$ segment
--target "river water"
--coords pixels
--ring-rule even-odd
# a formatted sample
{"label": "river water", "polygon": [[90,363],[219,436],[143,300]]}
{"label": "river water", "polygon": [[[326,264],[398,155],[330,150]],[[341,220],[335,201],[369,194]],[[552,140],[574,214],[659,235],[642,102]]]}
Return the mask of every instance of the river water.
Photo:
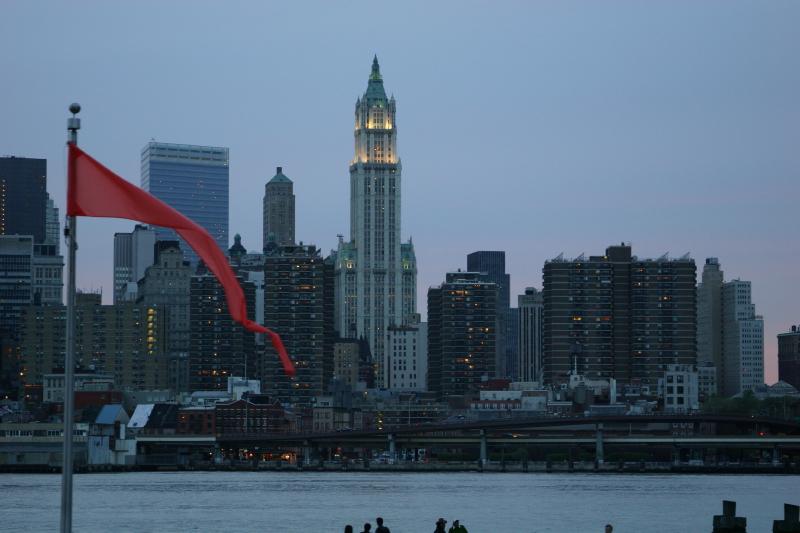
{"label": "river water", "polygon": [[[437,518],[460,519],[471,533],[602,532],[607,521],[614,525],[614,533],[711,532],[712,515],[721,512],[721,499],[738,501],[738,514],[748,517],[748,533],[771,532],[772,520],[782,518],[784,503],[800,503],[800,476],[751,475],[694,475],[407,473],[156,472],[136,473],[81,474],[75,476],[74,530],[82,532],[173,532],[198,531],[253,532],[342,532],[344,524],[353,524],[357,533],[363,524],[381,514],[393,533],[432,533]],[[60,475],[6,474],[0,476],[0,531],[56,531],[59,523]]]}

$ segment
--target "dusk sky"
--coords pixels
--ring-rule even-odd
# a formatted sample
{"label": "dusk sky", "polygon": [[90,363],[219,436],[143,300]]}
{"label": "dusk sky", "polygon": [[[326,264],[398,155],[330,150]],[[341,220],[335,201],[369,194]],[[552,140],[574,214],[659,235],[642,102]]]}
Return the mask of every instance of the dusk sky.
{"label": "dusk sky", "polygon": [[[241,233],[246,248],[260,251],[263,186],[279,164],[294,182],[297,201],[297,239],[331,250],[339,233],[349,236],[349,162],[353,155],[354,102],[365,90],[373,55],[378,54],[386,90],[397,98],[398,149],[403,165],[403,237],[413,236],[419,265],[419,311],[425,314],[427,287],[441,283],[446,271],[466,266],[466,254],[478,249],[506,250],[513,298],[527,286],[541,287],[543,262],[558,255],[601,254],[607,245],[630,240],[638,257],[692,254],[700,274],[705,257],[719,257],[726,279],[751,279],[756,310],[765,317],[766,381],[777,380],[776,334],[800,322],[799,235],[800,161],[800,1],[537,2],[199,2],[33,2],[5,0],[0,7],[0,93],[3,101],[0,154],[48,158],[48,189],[63,212],[65,201],[65,150],[67,106],[75,100],[83,106],[79,145],[133,183],[139,184],[141,147],[149,140],[230,147],[230,233]],[[105,301],[112,299],[112,233],[131,230],[132,222],[82,218],[79,222],[78,288],[103,290]]]}

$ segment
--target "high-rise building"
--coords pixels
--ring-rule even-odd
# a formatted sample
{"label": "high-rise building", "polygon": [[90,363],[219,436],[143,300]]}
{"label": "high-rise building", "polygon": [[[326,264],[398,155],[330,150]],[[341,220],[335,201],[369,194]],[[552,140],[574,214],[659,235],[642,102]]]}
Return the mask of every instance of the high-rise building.
{"label": "high-rise building", "polygon": [[156,231],[148,226],[137,224],[131,233],[114,233],[114,284],[113,303],[136,300],[139,280],[145,275],[146,269],[154,264],[155,256]]}
{"label": "high-rise building", "polygon": [[507,378],[510,374],[509,369],[515,366],[509,359],[511,355],[509,334],[510,292],[510,275],[505,272],[505,251],[477,251],[467,255],[467,271],[483,273],[488,281],[495,283],[498,288],[497,311],[498,321],[496,343],[497,353],[495,367],[498,378]]}
{"label": "high-rise building", "polygon": [[338,332],[344,337],[368,339],[373,357],[381,364],[384,360],[386,333],[388,326],[406,324],[416,312],[416,261],[412,242],[401,243],[401,165],[396,146],[397,134],[395,97],[387,98],[377,59],[375,57],[365,94],[357,100],[355,107],[355,154],[350,166],[350,242],[340,239],[336,262],[337,303],[336,312]]}
{"label": "high-rise building", "polygon": [[527,287],[523,295],[518,295],[518,327],[517,350],[519,361],[518,365],[519,371],[518,380],[523,382],[542,381],[543,354],[544,302],[542,293],[531,287]]}
{"label": "high-rise building", "polygon": [[[190,338],[189,361],[189,391],[206,390],[227,390],[228,377],[253,377],[258,364],[254,335],[232,319],[228,310],[224,291],[214,275],[207,271],[202,261],[190,281]],[[255,286],[239,277],[238,280],[244,292],[247,316],[255,316]]]}
{"label": "high-rise building", "polygon": [[545,383],[564,383],[572,371],[593,379],[615,379],[622,384],[637,383],[653,395],[666,367],[671,364],[696,365],[696,272],[694,260],[687,256],[670,260],[666,255],[658,259],[640,259],[631,255],[631,246],[609,246],[603,256],[583,256],[570,260],[558,257],[545,263],[543,280],[544,318],[544,350],[543,377]]}
{"label": "high-rise building", "polygon": [[[80,294],[76,295],[75,320],[76,324],[75,343],[75,362],[77,366],[113,375],[114,381],[121,389],[140,390],[167,389],[167,363],[164,334],[166,318],[159,309],[129,302],[113,305],[101,305],[101,294]],[[63,370],[66,341],[66,308],[62,305],[42,306],[32,305],[23,310],[20,327],[20,349],[24,384],[41,384],[44,375]]]}
{"label": "high-rise building", "polygon": [[33,237],[29,235],[2,235],[0,239],[0,292],[0,334],[6,337],[16,335],[16,326],[22,309],[33,303]]}
{"label": "high-rise building", "polygon": [[427,323],[422,323],[417,320],[411,324],[400,326],[390,326],[387,331],[387,338],[384,364],[382,366],[383,374],[383,382],[386,389],[397,391],[427,391],[427,368],[428,364]]}
{"label": "high-rise building", "polygon": [[294,245],[275,248],[267,253],[265,259],[265,300],[264,319],[271,329],[280,335],[297,372],[295,377],[289,378],[285,373],[272,345],[266,345],[262,366],[262,391],[283,402],[309,408],[314,397],[323,394],[324,348],[325,343],[324,296],[325,266],[318,249],[312,245]]}
{"label": "high-rise building", "polygon": [[0,235],[31,235],[35,243],[42,243],[46,238],[47,181],[46,159],[12,157],[0,157]]}
{"label": "high-rise building", "polygon": [[757,315],[751,297],[751,285],[750,281],[733,280],[722,285],[722,362],[723,372],[719,390],[725,396],[732,396],[745,391],[751,391],[757,386],[764,384],[763,318]]}
{"label": "high-rise building", "polygon": [[431,287],[428,292],[428,390],[442,397],[461,395],[476,390],[480,383],[495,376],[496,349],[495,344],[497,320],[497,284],[485,280],[481,273],[463,272],[446,273],[445,282],[437,287]]}
{"label": "high-rise building", "polygon": [[295,244],[295,196],[293,192],[293,183],[282,171],[282,167],[277,167],[275,176],[266,183],[263,201],[263,246],[265,250],[270,242],[279,246],[289,246]]}
{"label": "high-rise building", "polygon": [[[224,253],[228,249],[229,207],[229,148],[153,142],[149,142],[143,149],[141,155],[141,187],[206,229]],[[185,257],[194,267],[199,258],[172,230],[156,228],[157,240],[179,240]]]}
{"label": "high-rise building", "polygon": [[61,236],[60,225],[59,210],[48,193],[47,197],[45,227],[45,244],[54,246],[56,255],[60,255],[60,248]]}
{"label": "high-rise building", "polygon": [[180,392],[188,392],[188,358],[190,347],[190,290],[192,270],[187,262],[183,260],[183,255],[177,241],[158,241],[156,248],[157,258],[154,264],[146,268],[144,275],[138,282],[137,303],[157,309],[166,316],[165,345],[169,363],[168,370],[168,381],[170,389]]}
{"label": "high-rise building", "polygon": [[698,312],[697,317],[698,363],[715,367],[717,392],[725,396],[731,396],[743,392],[763,383],[763,319],[755,314],[755,307],[752,303],[750,282],[736,280],[725,283],[719,260],[713,257],[706,259],[701,282],[697,288]]}
{"label": "high-rise building", "polygon": [[722,367],[722,326],[721,319],[722,289],[724,277],[718,258],[713,257],[706,259],[702,275],[702,279],[697,288],[697,313],[698,325],[697,329],[698,345],[698,364],[703,363],[711,364],[721,371]]}
{"label": "high-rise building", "polygon": [[800,389],[800,327],[793,325],[790,331],[778,335],[778,362],[779,380],[788,383],[796,388]]}

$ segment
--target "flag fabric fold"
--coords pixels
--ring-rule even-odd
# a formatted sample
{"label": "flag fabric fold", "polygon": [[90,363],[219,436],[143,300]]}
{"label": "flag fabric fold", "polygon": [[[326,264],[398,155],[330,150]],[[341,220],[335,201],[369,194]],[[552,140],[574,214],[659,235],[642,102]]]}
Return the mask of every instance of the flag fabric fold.
{"label": "flag fabric fold", "polygon": [[249,331],[267,334],[281,361],[285,373],[290,376],[295,375],[295,368],[284,347],[279,335],[271,330],[248,319],[244,294],[228,261],[217,244],[205,229],[162,201],[117,175],[76,146],[69,143],[68,174],[67,215],[74,216],[121,218],[174,229],[203,261],[223,287],[229,312],[233,319]]}

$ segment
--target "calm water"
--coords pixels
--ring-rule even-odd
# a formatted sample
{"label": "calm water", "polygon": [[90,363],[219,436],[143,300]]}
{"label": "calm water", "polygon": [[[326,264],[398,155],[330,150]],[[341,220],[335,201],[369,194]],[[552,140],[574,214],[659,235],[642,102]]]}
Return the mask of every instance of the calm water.
{"label": "calm water", "polygon": [[[455,473],[442,474],[215,472],[173,472],[75,475],[75,531],[86,532],[143,531],[174,532],[190,531],[263,532],[341,532],[346,523],[360,526],[382,514],[393,533],[430,533],[438,516],[461,519],[471,533],[602,532],[606,521],[614,524],[616,533],[637,532],[711,532],[712,514],[721,512],[721,499],[736,499],[739,513],[747,516],[749,533],[770,532],[772,520],[782,517],[783,502],[800,503],[800,476],[742,476],[541,474],[489,474]],[[0,531],[54,531],[58,529],[60,477],[56,475],[0,475]]]}

